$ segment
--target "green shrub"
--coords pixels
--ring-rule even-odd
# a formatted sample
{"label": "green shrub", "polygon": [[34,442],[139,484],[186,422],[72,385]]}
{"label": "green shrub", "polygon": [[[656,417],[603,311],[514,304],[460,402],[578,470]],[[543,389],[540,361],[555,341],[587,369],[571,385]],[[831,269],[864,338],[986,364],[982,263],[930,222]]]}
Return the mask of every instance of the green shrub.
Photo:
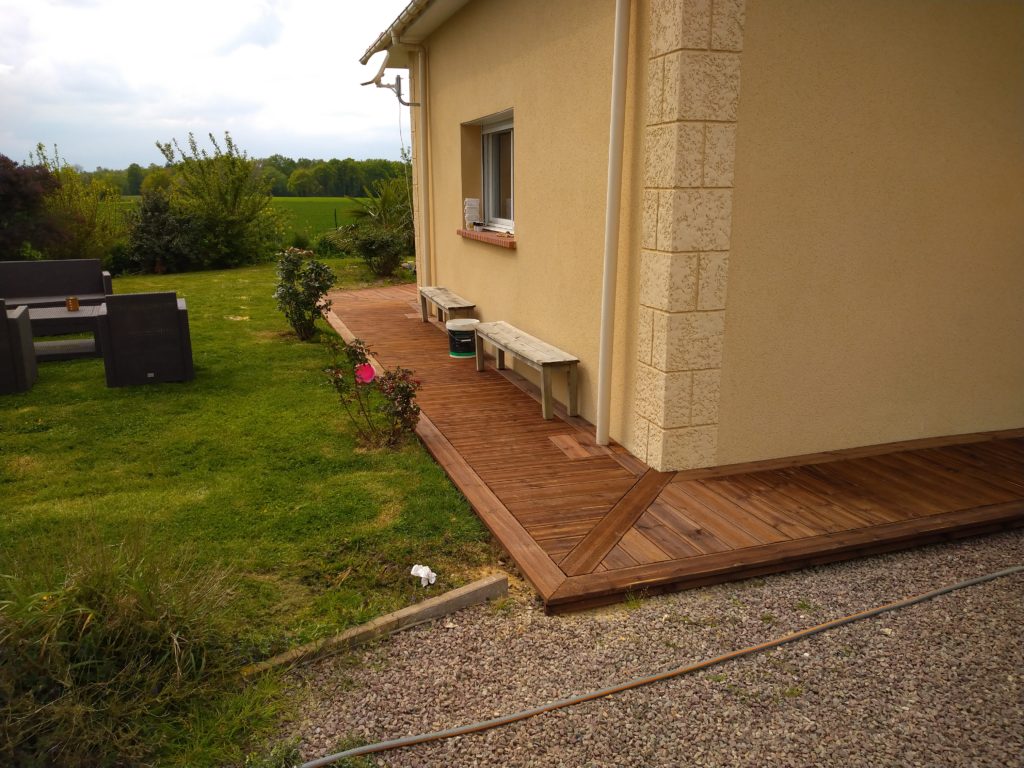
{"label": "green shrub", "polygon": [[195,216],[185,211],[175,209],[167,192],[157,188],[143,194],[131,229],[124,272],[157,273],[188,271],[197,268],[196,264],[202,260],[196,256],[201,246],[198,235],[198,222]]}
{"label": "green shrub", "polygon": [[405,176],[376,181],[366,192],[366,197],[357,201],[351,213],[355,223],[350,227],[339,231],[335,238],[343,247],[353,250],[361,256],[375,275],[384,277],[392,275],[404,258],[415,251],[414,238],[413,211],[408,181]]}
{"label": "green shrub", "polygon": [[414,378],[413,371],[399,367],[378,374],[371,365],[369,347],[359,339],[354,339],[351,343],[339,342],[332,339],[326,343],[334,361],[324,370],[338,395],[342,406],[364,446],[374,448],[395,448],[414,431],[419,418],[420,408],[414,400],[421,383]]}
{"label": "green shrub", "polygon": [[189,704],[206,693],[217,676],[233,668],[237,662],[229,636],[219,628],[219,617],[231,593],[224,573],[199,569],[187,555],[163,565],[124,543],[117,546],[85,547],[59,571],[38,566],[21,566],[21,572],[0,577],[0,764],[26,766],[137,765],[161,747],[157,734],[185,726]]}
{"label": "green shrub", "polygon": [[336,230],[321,233],[315,239],[311,247],[319,257],[334,257],[342,255],[348,252],[345,245],[346,239],[339,234],[348,227],[343,227]]}
{"label": "green shrub", "polygon": [[312,242],[311,238],[308,232],[304,230],[296,230],[292,233],[291,242],[291,247],[303,250],[309,250],[311,246]]}
{"label": "green shrub", "polygon": [[350,233],[351,242],[354,249],[377,277],[391,276],[409,252],[407,237],[399,231],[376,225],[363,223],[355,226]]}
{"label": "green shrub", "polygon": [[330,268],[313,258],[313,252],[289,248],[279,254],[277,272],[279,280],[274,295],[278,305],[300,340],[309,340],[315,334],[315,321],[332,303],[324,297],[337,279]]}
{"label": "green shrub", "polygon": [[213,135],[209,135],[213,150],[212,154],[200,149],[193,135],[189,134],[186,150],[175,141],[157,145],[174,169],[174,178],[171,205],[175,212],[189,216],[197,246],[192,252],[190,269],[215,269],[255,263],[269,258],[282,241],[283,231],[279,217],[272,205],[269,183],[257,163],[235,145],[230,135],[226,133],[223,151]]}

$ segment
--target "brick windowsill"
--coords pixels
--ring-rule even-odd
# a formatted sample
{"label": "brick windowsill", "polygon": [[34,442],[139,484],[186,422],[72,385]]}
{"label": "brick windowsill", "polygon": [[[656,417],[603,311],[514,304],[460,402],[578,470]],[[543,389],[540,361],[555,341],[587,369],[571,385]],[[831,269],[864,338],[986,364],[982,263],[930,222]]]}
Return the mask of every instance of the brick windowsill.
{"label": "brick windowsill", "polygon": [[486,243],[509,249],[516,249],[516,241],[514,236],[509,236],[490,231],[480,231],[461,229],[457,229],[457,234],[461,237]]}

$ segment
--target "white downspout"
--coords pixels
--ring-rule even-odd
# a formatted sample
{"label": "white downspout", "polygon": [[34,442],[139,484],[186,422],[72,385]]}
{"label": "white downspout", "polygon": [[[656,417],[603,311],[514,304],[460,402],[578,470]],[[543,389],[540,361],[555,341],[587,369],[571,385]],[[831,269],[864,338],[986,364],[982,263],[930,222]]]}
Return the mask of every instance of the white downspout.
{"label": "white downspout", "polygon": [[421,44],[417,47],[418,89],[418,97],[419,105],[417,134],[419,138],[419,178],[421,237],[423,281],[421,285],[432,285],[432,267],[430,242],[429,209],[428,143],[426,112],[427,108],[426,51]]}
{"label": "white downspout", "polygon": [[417,100],[411,104],[411,108],[418,107],[416,134],[418,138],[418,150],[417,154],[418,165],[420,236],[420,264],[418,270],[418,284],[422,286],[432,285],[432,271],[429,224],[429,208],[428,151],[426,111],[427,107],[426,66],[426,50],[423,45],[407,43],[396,36],[392,36],[392,44],[396,46],[400,45],[415,51],[417,59]]}
{"label": "white downspout", "polygon": [[606,446],[609,442],[610,409],[618,246],[620,223],[621,193],[625,113],[630,0],[616,0],[613,59],[609,154],[607,186],[602,294],[598,371],[598,394],[596,428],[596,443]]}

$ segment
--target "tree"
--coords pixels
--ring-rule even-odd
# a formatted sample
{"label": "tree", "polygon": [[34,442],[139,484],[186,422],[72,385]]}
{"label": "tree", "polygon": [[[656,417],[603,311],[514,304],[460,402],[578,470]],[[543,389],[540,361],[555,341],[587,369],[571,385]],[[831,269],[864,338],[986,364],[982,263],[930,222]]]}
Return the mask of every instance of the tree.
{"label": "tree", "polygon": [[363,174],[365,181],[365,186],[372,188],[375,183],[383,180],[397,177],[401,174],[402,164],[399,162],[380,159],[370,159],[362,161]]}
{"label": "tree", "polygon": [[310,172],[321,190],[320,194],[329,195],[335,195],[335,175],[333,170],[328,163],[320,162],[309,168]]}
{"label": "tree", "polygon": [[119,190],[100,180],[90,184],[78,169],[63,161],[55,146],[53,157],[49,156],[44,145],[39,143],[34,158],[36,164],[46,167],[59,181],[59,185],[46,196],[46,206],[51,215],[60,221],[67,236],[56,243],[49,244],[44,251],[47,257],[56,259],[69,258],[106,258],[116,246],[123,243],[127,235],[127,230],[118,205],[120,198]]}
{"label": "tree", "polygon": [[339,167],[335,174],[338,180],[338,195],[359,196],[368,183],[363,170],[363,163],[350,158],[339,161]]}
{"label": "tree", "polygon": [[0,153],[0,260],[17,260],[23,258],[27,248],[43,251],[57,243],[66,236],[59,225],[59,221],[47,207],[47,196],[53,193],[59,185],[59,179],[44,165],[20,165]]}
{"label": "tree", "polygon": [[212,133],[209,138],[213,148],[212,154],[199,148],[193,134],[189,134],[186,150],[175,141],[156,145],[176,172],[171,204],[176,213],[190,217],[195,222],[199,251],[194,265],[203,268],[221,268],[253,263],[271,256],[281,237],[280,223],[274,210],[268,182],[255,161],[236,146],[229,133],[225,132],[223,150]]}
{"label": "tree", "polygon": [[145,172],[138,163],[131,163],[126,171],[126,187],[123,193],[130,196],[135,196],[141,194],[141,187],[145,176]]}
{"label": "tree", "polygon": [[301,167],[293,171],[287,182],[288,190],[293,194],[299,196],[314,196],[320,194],[322,191],[319,184],[310,169]]}
{"label": "tree", "polygon": [[139,193],[143,195],[155,191],[159,190],[169,193],[173,186],[174,175],[172,170],[164,167],[150,166],[141,183]]}
{"label": "tree", "polygon": [[288,177],[274,166],[267,166],[262,168],[263,177],[267,180],[271,194],[276,197],[279,196],[286,196],[289,194],[288,185]]}

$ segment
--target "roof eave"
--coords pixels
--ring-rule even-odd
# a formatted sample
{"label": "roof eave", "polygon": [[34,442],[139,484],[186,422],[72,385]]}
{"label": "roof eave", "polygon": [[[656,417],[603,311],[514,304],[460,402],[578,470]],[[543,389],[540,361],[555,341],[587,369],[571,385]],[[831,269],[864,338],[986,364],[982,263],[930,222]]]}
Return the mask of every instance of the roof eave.
{"label": "roof eave", "polygon": [[412,45],[418,45],[466,4],[470,0],[412,0],[386,30],[381,33],[359,60],[365,66],[371,57],[382,51],[390,51],[387,67],[392,68],[409,68],[408,51],[401,45],[395,45],[396,40]]}

